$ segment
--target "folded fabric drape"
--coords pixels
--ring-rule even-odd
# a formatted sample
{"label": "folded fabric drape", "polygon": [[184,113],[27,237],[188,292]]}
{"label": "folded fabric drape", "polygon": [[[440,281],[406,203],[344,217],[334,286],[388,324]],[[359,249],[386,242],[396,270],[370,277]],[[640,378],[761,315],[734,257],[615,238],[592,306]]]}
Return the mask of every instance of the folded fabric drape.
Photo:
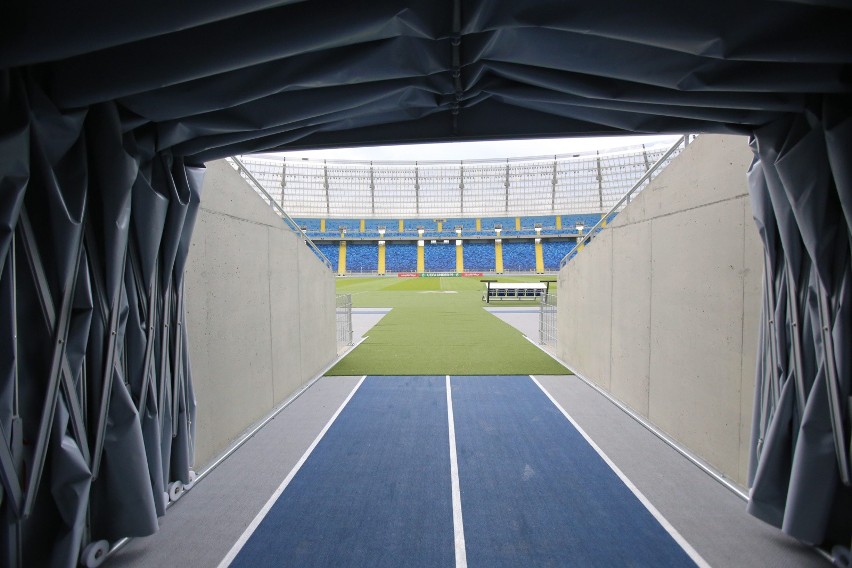
{"label": "folded fabric drape", "polygon": [[158,529],[157,516],[164,514],[170,483],[190,483],[195,405],[183,317],[183,271],[203,180],[203,167],[189,166],[183,160],[124,133],[116,104],[109,103],[63,112],[28,78],[4,71],[7,98],[0,103],[1,113],[14,119],[0,124],[0,216],[0,294],[3,316],[0,326],[0,470],[3,522],[0,526],[0,565],[15,566],[22,557],[27,565],[76,566],[81,546],[93,541],[152,534]]}
{"label": "folded fabric drape", "polygon": [[852,470],[850,466],[850,418],[852,387],[852,223],[852,165],[852,122],[847,113],[852,100],[842,97],[827,97],[807,113],[783,118],[755,131],[751,144],[756,156],[748,177],[754,215],[765,249],[765,269],[750,470],[751,497],[748,511],[803,541],[816,544],[837,542],[848,546],[852,524]]}

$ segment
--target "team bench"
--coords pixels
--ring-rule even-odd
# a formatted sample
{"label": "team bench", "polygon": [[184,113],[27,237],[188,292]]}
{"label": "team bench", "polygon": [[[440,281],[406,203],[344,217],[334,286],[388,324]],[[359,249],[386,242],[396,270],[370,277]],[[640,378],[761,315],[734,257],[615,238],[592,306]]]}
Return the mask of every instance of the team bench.
{"label": "team bench", "polygon": [[488,304],[492,300],[536,300],[540,299],[547,293],[548,287],[548,283],[501,283],[487,280],[483,280],[486,286],[483,299]]}

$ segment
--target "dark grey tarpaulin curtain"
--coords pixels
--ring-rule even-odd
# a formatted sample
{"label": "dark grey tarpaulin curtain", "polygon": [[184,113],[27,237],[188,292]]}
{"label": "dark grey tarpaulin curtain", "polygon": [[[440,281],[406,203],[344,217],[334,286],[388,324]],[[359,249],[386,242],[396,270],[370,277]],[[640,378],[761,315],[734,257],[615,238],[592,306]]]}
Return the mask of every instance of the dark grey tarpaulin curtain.
{"label": "dark grey tarpaulin curtain", "polygon": [[0,74],[0,213],[0,288],[2,359],[0,363],[0,472],[0,566],[76,566],[82,547],[94,541],[153,534],[158,528],[157,517],[164,514],[170,483],[190,483],[195,405],[183,321],[183,273],[204,170],[154,149],[153,141],[124,132],[116,105],[109,102],[67,112],[56,108],[35,83],[16,73]]}
{"label": "dark grey tarpaulin curtain", "polygon": [[849,350],[849,101],[841,98],[852,93],[852,4],[847,0],[690,1],[466,0],[301,0],[183,0],[179,2],[7,2],[0,10],[0,366],[0,544],[1,566],[26,556],[26,564],[72,565],[80,544],[155,531],[169,483],[188,480],[194,427],[192,384],[183,326],[183,272],[205,161],[242,153],[346,145],[607,134],[709,132],[755,134],[757,159],[750,176],[755,212],[766,246],[767,279],[755,432],[752,512],[802,539],[816,543],[844,530],[834,503],[846,497],[840,448],[848,438]]}
{"label": "dark grey tarpaulin curtain", "polygon": [[765,249],[764,287],[750,469],[751,498],[747,509],[755,516],[808,543],[840,543],[848,546],[852,521],[852,471],[850,467],[850,412],[852,408],[852,201],[852,119],[848,114],[852,101],[849,97],[828,97],[805,114],[782,118],[756,131],[751,143],[756,157],[749,173],[749,185],[754,214]]}

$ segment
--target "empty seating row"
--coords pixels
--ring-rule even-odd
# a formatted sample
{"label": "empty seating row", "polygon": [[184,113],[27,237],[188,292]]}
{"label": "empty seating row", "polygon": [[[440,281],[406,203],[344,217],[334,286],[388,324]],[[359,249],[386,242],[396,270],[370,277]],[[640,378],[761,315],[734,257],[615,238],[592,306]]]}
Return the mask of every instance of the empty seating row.
{"label": "empty seating row", "polygon": [[434,219],[384,219],[296,218],[296,222],[312,238],[333,238],[345,234],[352,236],[379,239],[383,237],[406,236],[417,236],[421,238],[446,238],[458,235],[460,230],[463,236],[494,236],[498,231],[505,236],[532,236],[537,234],[550,235],[575,234],[591,227],[600,220],[600,214],[596,213],[567,215],[464,218]]}
{"label": "empty seating row", "polygon": [[[533,238],[514,241],[504,241],[499,245],[493,241],[466,241],[458,248],[453,240],[441,241],[427,241],[420,247],[414,242],[388,241],[382,248],[375,242],[351,242],[345,243],[324,241],[317,243],[318,248],[328,259],[339,274],[350,273],[441,272],[469,271],[480,272],[537,272],[558,270],[560,261],[576,244],[573,239],[561,240],[543,240],[537,244]],[[543,263],[537,265],[537,249],[540,245]],[[422,249],[422,255],[418,261],[418,248]],[[461,250],[461,259],[457,256]]]}

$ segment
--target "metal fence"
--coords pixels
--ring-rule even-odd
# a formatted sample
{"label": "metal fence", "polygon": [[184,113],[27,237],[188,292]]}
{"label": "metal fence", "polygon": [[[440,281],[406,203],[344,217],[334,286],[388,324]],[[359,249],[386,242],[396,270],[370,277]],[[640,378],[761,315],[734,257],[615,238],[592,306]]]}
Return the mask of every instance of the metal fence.
{"label": "metal fence", "polygon": [[658,175],[695,139],[697,135],[687,134],[680,138],[653,163],[619,199],[615,200],[613,205],[602,215],[600,220],[592,228],[587,230],[586,235],[577,239],[577,245],[560,261],[560,270],[575,256],[602,230],[613,220],[616,215],[620,212]]}
{"label": "metal fence", "polygon": [[291,160],[242,156],[238,159],[263,188],[269,199],[294,216],[316,218],[365,218],[514,216],[589,213],[602,213],[610,209],[667,150],[667,145],[637,146],[627,148],[529,158],[451,161],[383,162],[332,160]]}
{"label": "metal fence", "polygon": [[336,326],[337,348],[338,354],[345,350],[346,346],[353,346],[352,308],[352,299],[350,294],[336,295]]}
{"label": "metal fence", "polygon": [[550,294],[546,294],[541,298],[539,318],[539,344],[544,345],[556,346],[557,341],[557,296]]}

